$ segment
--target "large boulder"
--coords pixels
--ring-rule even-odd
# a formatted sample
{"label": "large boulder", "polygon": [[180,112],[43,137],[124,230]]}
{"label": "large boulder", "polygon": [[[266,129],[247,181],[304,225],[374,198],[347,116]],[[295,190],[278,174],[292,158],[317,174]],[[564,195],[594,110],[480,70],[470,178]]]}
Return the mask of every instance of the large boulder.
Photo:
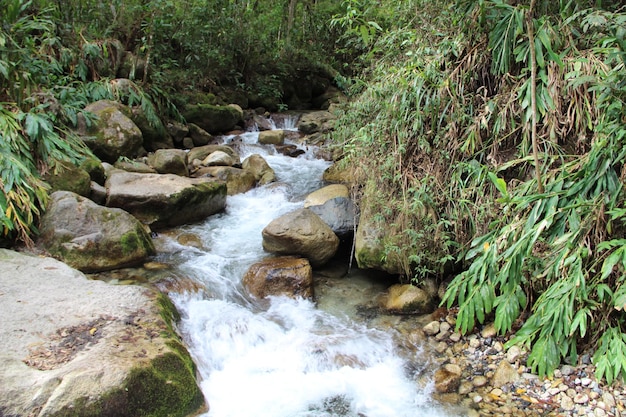
{"label": "large boulder", "polygon": [[142,222],[154,228],[165,228],[202,220],[211,215],[220,212],[225,208],[226,200],[226,183],[207,178],[188,178],[170,174],[142,174],[116,170],[111,172],[106,182],[107,196],[106,205],[110,207],[119,207],[132,214]]}
{"label": "large boulder", "polygon": [[131,112],[127,107],[119,103],[107,100],[102,100],[87,105],[84,110],[96,116],[96,120],[89,126],[83,118],[79,124],[78,133],[90,149],[103,161],[113,163],[120,157],[134,158],[142,148],[143,140],[141,131],[131,119]]}
{"label": "large boulder", "polygon": [[242,122],[242,113],[236,108],[229,106],[222,106],[199,103],[201,104],[188,105],[183,112],[183,116],[188,123],[193,123],[211,134],[221,133],[229,131]]}
{"label": "large boulder", "polygon": [[312,269],[308,260],[303,258],[289,257],[277,257],[275,258],[268,258],[256,263],[251,266],[244,276],[242,283],[249,293],[256,297],[261,299],[271,296],[285,296],[293,298],[300,298],[312,299],[314,290]]}
{"label": "large boulder", "polygon": [[254,154],[249,156],[243,161],[242,166],[243,169],[253,174],[258,185],[265,185],[270,183],[276,181],[275,171],[271,168],[267,162],[260,154]]}
{"label": "large boulder", "polygon": [[40,235],[37,241],[38,246],[69,265],[84,272],[93,272],[124,267],[140,263],[155,251],[151,238],[141,223],[130,214],[120,209],[103,207],[88,199],[68,191],[56,191],[50,197],[46,211],[41,220]]}
{"label": "large boulder", "polygon": [[283,255],[300,255],[308,258],[312,266],[316,267],[325,264],[335,255],[339,245],[339,239],[326,223],[317,215],[308,209],[304,208],[288,213],[274,220],[263,229],[262,233],[264,250]]}
{"label": "large boulder", "polygon": [[318,132],[325,132],[329,131],[333,128],[333,124],[336,118],[333,114],[327,111],[313,111],[315,112],[304,113],[300,118],[297,125],[299,131],[305,134],[310,134]]}
{"label": "large boulder", "polygon": [[187,155],[185,151],[180,149],[160,149],[149,155],[148,160],[148,164],[161,174],[175,174],[181,176],[188,176],[189,174],[187,166],[187,161],[186,159]]}
{"label": "large boulder", "polygon": [[195,367],[189,354],[172,328],[177,312],[169,299],[142,286],[126,285],[111,285],[101,281],[88,279],[81,273],[54,259],[0,249],[0,313],[4,319],[0,331],[2,346],[0,353],[0,416],[80,416],[127,417],[157,415],[185,416],[202,411],[204,400],[197,383]]}
{"label": "large boulder", "polygon": [[193,175],[199,178],[215,178],[221,181],[225,181],[227,188],[227,195],[235,195],[240,193],[244,193],[254,188],[256,180],[253,174],[245,170],[238,168],[226,166],[212,166],[199,168]]}
{"label": "large boulder", "polygon": [[359,268],[366,269],[375,269],[384,271],[390,274],[401,274],[405,273],[400,257],[394,253],[387,253],[385,246],[386,242],[390,237],[387,225],[377,220],[376,214],[366,200],[360,205],[364,208],[360,214],[358,225],[355,237],[355,257]]}

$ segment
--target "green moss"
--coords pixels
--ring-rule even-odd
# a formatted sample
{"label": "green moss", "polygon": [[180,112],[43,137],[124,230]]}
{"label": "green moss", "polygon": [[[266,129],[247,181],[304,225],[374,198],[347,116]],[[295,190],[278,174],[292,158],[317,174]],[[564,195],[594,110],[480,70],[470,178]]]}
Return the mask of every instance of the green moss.
{"label": "green moss", "polygon": [[138,226],[138,229],[130,231],[121,236],[120,241],[121,250],[123,255],[127,255],[135,253],[141,248],[145,249],[148,254],[155,254],[155,249],[154,244],[146,232]]}
{"label": "green moss", "polygon": [[193,123],[212,134],[224,132],[233,129],[241,120],[241,116],[237,110],[229,106],[218,106],[207,104],[197,104],[187,106],[183,114],[185,120],[189,123]]}
{"label": "green moss", "polygon": [[51,188],[49,192],[50,194],[56,191],[70,191],[83,196],[89,196],[91,179],[89,175],[85,170],[74,165],[68,162],[61,162],[56,165],[60,168],[57,172],[49,172],[44,179],[50,184]]}
{"label": "green moss", "polygon": [[67,407],[54,414],[53,417],[182,417],[194,414],[204,406],[204,398],[197,384],[196,377],[196,367],[187,350],[182,344],[173,328],[172,324],[180,319],[180,315],[172,302],[166,295],[158,293],[157,302],[160,308],[160,315],[168,326],[162,337],[166,338],[166,345],[172,350],[157,357],[151,362],[133,368],[120,388],[112,390],[95,401],[89,401],[85,398],[78,399],[71,407]]}

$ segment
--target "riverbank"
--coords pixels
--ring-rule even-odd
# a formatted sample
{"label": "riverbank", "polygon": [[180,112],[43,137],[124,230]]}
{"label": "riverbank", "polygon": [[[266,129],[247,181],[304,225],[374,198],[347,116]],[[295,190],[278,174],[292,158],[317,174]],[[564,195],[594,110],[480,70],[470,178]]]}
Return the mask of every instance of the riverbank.
{"label": "riverbank", "polygon": [[580,354],[578,365],[562,365],[551,378],[540,378],[526,366],[528,352],[517,347],[503,348],[509,337],[497,336],[492,323],[486,325],[470,334],[463,336],[454,331],[455,309],[447,311],[441,310],[432,315],[434,320],[424,326],[427,343],[439,365],[439,370],[435,374],[436,393],[434,398],[445,403],[459,404],[470,409],[468,416],[624,416],[626,403],[626,388],[623,383],[615,382],[609,387],[604,381],[596,380],[590,353]]}

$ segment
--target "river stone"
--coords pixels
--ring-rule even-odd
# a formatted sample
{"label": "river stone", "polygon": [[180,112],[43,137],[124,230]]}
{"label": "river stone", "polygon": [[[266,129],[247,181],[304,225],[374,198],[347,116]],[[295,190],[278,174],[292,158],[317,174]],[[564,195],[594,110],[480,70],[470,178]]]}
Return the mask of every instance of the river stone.
{"label": "river stone", "polygon": [[505,359],[500,362],[493,376],[491,381],[491,385],[495,387],[501,387],[514,382],[518,381],[520,377],[516,369]]}
{"label": "river stone", "polygon": [[434,378],[435,389],[439,393],[453,393],[457,391],[460,385],[462,372],[458,365],[446,364],[438,369],[435,373]]}
{"label": "river stone", "polygon": [[120,157],[134,158],[139,152],[143,143],[142,132],[130,118],[131,112],[127,107],[117,102],[106,100],[102,100],[87,105],[84,110],[95,115],[97,119],[88,128],[83,117],[79,123],[78,132],[82,139],[93,152],[103,161],[113,163]]}
{"label": "river stone", "polygon": [[131,173],[117,170],[110,173],[109,177],[106,182],[107,194],[107,206],[122,208],[135,216],[142,222],[154,228],[165,228],[198,221],[223,210],[226,204],[226,186],[224,182],[208,178],[188,178],[170,174],[147,174]]}
{"label": "river stone", "polygon": [[259,144],[270,145],[283,145],[285,138],[285,134],[284,130],[268,130],[259,132],[258,141]]}
{"label": "river stone", "polygon": [[217,151],[221,151],[226,153],[237,160],[240,160],[239,156],[235,150],[231,147],[226,145],[204,145],[206,146],[195,147],[189,150],[187,155],[187,159],[188,163],[192,163],[196,159],[201,161],[205,159],[210,154]]}
{"label": "river stone", "polygon": [[265,259],[252,265],[243,277],[243,284],[250,294],[261,299],[271,296],[285,296],[293,298],[299,298],[312,299],[314,290],[312,269],[308,260],[303,258],[289,257],[277,257]]}
{"label": "river stone", "polygon": [[199,146],[204,146],[210,143],[214,139],[212,135],[197,125],[193,123],[189,123],[188,128],[189,135],[193,142],[194,146],[198,147]]}
{"label": "river stone", "polygon": [[253,154],[248,157],[243,161],[242,166],[243,169],[253,174],[258,185],[265,185],[270,183],[276,181],[275,171],[273,170],[262,156],[258,154]]}
{"label": "river stone", "polygon": [[308,258],[312,266],[317,267],[327,263],[335,254],[339,245],[339,239],[328,225],[326,225],[320,217],[308,209],[302,208],[286,214],[274,220],[262,230],[263,249],[269,252],[285,255],[300,255]]}
{"label": "river stone", "polygon": [[88,199],[67,191],[56,191],[50,197],[46,211],[41,220],[40,235],[36,245],[55,257],[84,272],[94,272],[115,269],[139,264],[156,251],[151,238],[139,221],[124,210],[100,206]]}
{"label": "river stone", "polygon": [[181,176],[189,176],[186,160],[186,151],[179,149],[160,149],[149,155],[148,160],[148,164],[161,174],[173,174]]}
{"label": "river stone", "polygon": [[203,167],[198,170],[192,175],[196,177],[204,177],[209,176],[225,182],[227,187],[227,195],[235,195],[240,193],[244,193],[254,188],[256,180],[253,174],[245,170],[239,168],[231,167],[216,166],[214,167]]}
{"label": "river stone", "polygon": [[231,166],[235,165],[239,163],[234,157],[225,152],[219,150],[210,154],[202,160],[201,165],[206,166]]}
{"label": "river stone", "polygon": [[0,249],[0,315],[4,318],[0,330],[0,416],[104,416],[191,415],[203,408],[204,399],[198,387],[193,362],[172,328],[172,321],[177,315],[175,308],[168,298],[144,287],[131,285],[118,286],[86,278],[82,273],[54,259]]}
{"label": "river stone", "polygon": [[425,290],[409,284],[396,284],[389,288],[386,295],[382,297],[381,302],[382,308],[391,313],[407,314],[428,313],[432,312],[433,308],[433,300]]}

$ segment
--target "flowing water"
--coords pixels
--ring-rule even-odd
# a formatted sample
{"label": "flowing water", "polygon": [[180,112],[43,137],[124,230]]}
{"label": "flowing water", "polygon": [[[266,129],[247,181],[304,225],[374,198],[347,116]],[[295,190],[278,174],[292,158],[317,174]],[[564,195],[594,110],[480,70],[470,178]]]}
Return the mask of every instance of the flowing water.
{"label": "flowing water", "polygon": [[355,316],[354,299],[359,292],[364,299],[381,290],[376,282],[356,273],[336,285],[344,290],[352,285],[352,294],[345,298],[325,290],[315,304],[311,301],[273,298],[263,303],[252,299],[242,290],[240,280],[250,265],[268,256],[262,249],[261,231],[273,219],[302,206],[304,196],[322,186],[322,173],[330,164],[314,157],[311,148],[296,159],[280,155],[271,147],[257,145],[258,132],[249,132],[239,137],[224,137],[224,143],[237,141],[242,159],[253,153],[261,154],[276,173],[279,182],[228,198],[225,212],[211,217],[202,223],[180,228],[179,232],[195,234],[202,240],[202,248],[181,245],[172,237],[160,244],[168,247],[162,259],[177,265],[177,273],[192,279],[208,290],[204,293],[187,293],[171,295],[183,318],[179,328],[199,369],[202,389],[210,408],[206,415],[212,417],[325,417],[337,416],[396,417],[443,416],[452,414],[430,400],[430,385],[420,386],[415,380],[415,364],[420,362],[419,352],[400,355],[391,331],[380,330]]}

